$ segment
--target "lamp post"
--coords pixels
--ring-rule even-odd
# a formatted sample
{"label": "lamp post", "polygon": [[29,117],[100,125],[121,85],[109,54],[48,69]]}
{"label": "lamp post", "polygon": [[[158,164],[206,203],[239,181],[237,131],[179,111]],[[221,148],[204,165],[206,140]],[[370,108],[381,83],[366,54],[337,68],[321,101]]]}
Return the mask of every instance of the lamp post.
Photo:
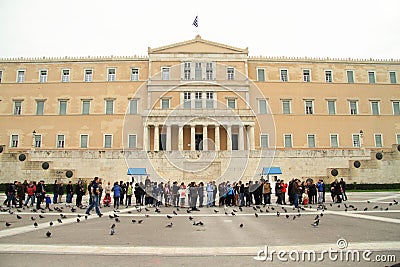
{"label": "lamp post", "polygon": [[36,133],[35,129],[32,133],[32,139],[33,137],[32,145],[32,149],[36,148],[35,147],[35,141]]}
{"label": "lamp post", "polygon": [[360,133],[360,149],[363,145],[363,133],[364,135],[363,130],[360,130],[359,135]]}

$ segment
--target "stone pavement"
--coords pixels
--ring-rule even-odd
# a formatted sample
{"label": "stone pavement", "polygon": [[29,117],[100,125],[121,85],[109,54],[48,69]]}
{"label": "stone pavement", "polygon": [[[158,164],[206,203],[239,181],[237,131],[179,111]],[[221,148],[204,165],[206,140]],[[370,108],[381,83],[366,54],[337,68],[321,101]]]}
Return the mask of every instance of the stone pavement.
{"label": "stone pavement", "polygon": [[[112,208],[101,208],[104,216],[100,218],[93,212],[86,220],[82,209],[71,212],[71,207],[64,204],[57,204],[62,210],[43,213],[25,209],[12,209],[12,214],[4,208],[0,215],[0,266],[41,266],[48,264],[59,266],[112,266],[203,266],[210,263],[222,266],[277,266],[281,265],[332,266],[389,266],[400,262],[400,203],[400,192],[375,192],[373,193],[348,193],[349,201],[339,204],[332,204],[328,198],[325,211],[317,210],[317,205],[306,205],[299,211],[290,206],[243,207],[242,212],[236,207],[201,208],[201,210],[188,213],[186,209],[177,210],[171,207],[160,207],[160,212],[156,212],[154,207],[142,208],[140,213],[136,207],[121,208],[119,212],[114,212]],[[311,225],[318,214],[320,221],[319,225],[315,227]],[[115,235],[110,235],[111,224],[115,224]],[[391,262],[377,262],[380,258]],[[59,223],[61,212],[65,217]],[[52,232],[50,237],[45,237],[48,231]],[[282,250],[280,259],[276,251]],[[360,261],[354,260],[358,254]],[[264,251],[269,255],[266,260]],[[6,227],[6,222],[12,224]],[[34,220],[38,225],[34,227]]]}

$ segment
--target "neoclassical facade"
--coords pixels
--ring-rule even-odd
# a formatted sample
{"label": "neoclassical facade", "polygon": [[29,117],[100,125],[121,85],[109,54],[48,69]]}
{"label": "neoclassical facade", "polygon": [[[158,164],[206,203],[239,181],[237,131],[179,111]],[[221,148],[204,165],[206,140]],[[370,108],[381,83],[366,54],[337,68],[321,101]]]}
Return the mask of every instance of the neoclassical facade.
{"label": "neoclassical facade", "polygon": [[[115,179],[124,175],[127,167],[146,167],[149,174],[162,179],[235,179],[251,180],[259,176],[263,167],[280,166],[283,178],[300,177],[329,177],[331,169],[344,169],[339,174],[360,183],[368,179],[365,173],[351,174],[349,162],[374,160],[375,153],[397,153],[397,146],[400,142],[400,86],[398,80],[400,60],[372,60],[303,58],[249,57],[248,50],[205,40],[197,35],[194,39],[157,48],[148,48],[148,56],[64,58],[24,58],[0,59],[0,146],[1,182],[22,174],[27,176],[53,178],[68,170],[73,170],[75,176],[84,178],[96,175]],[[44,173],[40,166],[44,162],[51,162],[49,171]],[[15,159],[19,154],[27,154],[27,160],[22,163]],[[388,174],[388,182],[396,179],[394,175]],[[18,163],[16,169],[12,168],[14,160]]]}

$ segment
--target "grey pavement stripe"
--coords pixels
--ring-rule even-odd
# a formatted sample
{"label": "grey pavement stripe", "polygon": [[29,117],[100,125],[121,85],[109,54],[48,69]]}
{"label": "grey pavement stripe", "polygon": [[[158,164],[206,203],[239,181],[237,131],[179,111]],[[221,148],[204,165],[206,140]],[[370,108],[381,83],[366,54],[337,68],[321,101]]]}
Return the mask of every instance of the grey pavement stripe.
{"label": "grey pavement stripe", "polygon": [[[362,214],[360,214],[365,212],[364,211],[360,211],[360,213],[351,212],[342,212],[326,210],[325,213],[328,214],[333,214],[343,216],[351,217],[355,218],[371,220],[387,222],[391,223],[395,223],[400,224],[400,219],[398,219],[383,217],[374,216]],[[388,211],[383,211],[386,212]]]}

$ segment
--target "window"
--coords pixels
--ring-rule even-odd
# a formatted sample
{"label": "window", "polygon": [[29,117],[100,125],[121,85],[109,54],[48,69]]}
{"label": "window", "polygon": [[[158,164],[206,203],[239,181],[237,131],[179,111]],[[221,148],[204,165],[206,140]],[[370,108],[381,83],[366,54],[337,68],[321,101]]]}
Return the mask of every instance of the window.
{"label": "window", "polygon": [[63,69],[62,72],[62,82],[69,82],[70,80],[70,70],[68,69]]}
{"label": "window", "polygon": [[316,145],[315,136],[314,134],[308,134],[307,137],[308,147],[311,148],[315,148]]}
{"label": "window", "polygon": [[285,114],[291,114],[291,100],[282,100],[282,113]]}
{"label": "window", "polygon": [[66,115],[67,111],[67,100],[59,100],[59,115]]}
{"label": "window", "polygon": [[87,69],[83,72],[85,73],[84,80],[86,82],[92,82],[93,76],[93,70],[91,69]]}
{"label": "window", "polygon": [[292,146],[292,135],[290,134],[285,134],[284,137],[284,147],[287,148],[291,148]]}
{"label": "window", "polygon": [[328,114],[331,115],[335,115],[336,113],[336,100],[329,100],[327,101],[328,105]]}
{"label": "window", "polygon": [[267,100],[265,99],[259,99],[258,102],[259,114],[266,114],[268,113],[267,104]]}
{"label": "window", "polygon": [[383,147],[382,134],[374,134],[375,143],[375,147]]}
{"label": "window", "polygon": [[184,92],[184,109],[191,109],[191,93],[189,92]]}
{"label": "window", "polygon": [[325,82],[330,83],[332,83],[333,79],[332,78],[332,71],[328,70],[326,70],[325,73]]}
{"label": "window", "polygon": [[390,71],[389,73],[390,83],[392,84],[396,84],[397,82],[396,72],[394,71]]}
{"label": "window", "polygon": [[88,100],[82,100],[82,113],[83,115],[87,115],[90,114],[90,102],[92,101]]}
{"label": "window", "polygon": [[128,137],[128,148],[136,148],[137,146],[137,136],[133,134],[129,134]]}
{"label": "window", "polygon": [[139,79],[139,69],[137,68],[132,68],[131,71],[131,81],[138,81]]}
{"label": "window", "polygon": [[185,62],[184,65],[184,80],[190,80],[191,78],[191,63],[189,62]]}
{"label": "window", "polygon": [[195,80],[202,80],[202,66],[201,62],[196,62],[195,65]]}
{"label": "window", "polygon": [[35,140],[34,147],[36,148],[40,148],[42,144],[42,136],[37,134],[34,136],[34,142]]}
{"label": "window", "polygon": [[398,144],[400,144],[400,134],[396,134],[397,145]]}
{"label": "window", "polygon": [[36,103],[36,115],[43,115],[44,113],[44,100],[37,100]]}
{"label": "window", "polygon": [[281,69],[280,72],[280,77],[282,82],[288,82],[288,70],[286,69]]}
{"label": "window", "polygon": [[47,82],[47,77],[48,71],[46,70],[40,70],[40,76],[39,80],[42,84],[43,83]]}
{"label": "window", "polygon": [[207,63],[206,64],[206,80],[213,80],[213,63],[209,62]]}
{"label": "window", "polygon": [[16,115],[21,115],[22,109],[22,101],[20,100],[15,100],[14,103],[14,110],[13,114]]}
{"label": "window", "polygon": [[313,100],[306,100],[305,103],[305,114],[312,114],[314,113],[313,108]]}
{"label": "window", "polygon": [[268,148],[269,146],[269,138],[268,134],[264,134],[260,135],[260,144],[261,148]]}
{"label": "window", "polygon": [[88,148],[88,140],[89,136],[87,134],[83,134],[81,135],[80,136],[80,148]]}
{"label": "window", "polygon": [[400,101],[392,101],[393,110],[393,114],[396,115],[400,115]]}
{"label": "window", "polygon": [[14,148],[18,147],[19,140],[19,136],[17,135],[11,135],[10,145],[13,149]]}
{"label": "window", "polygon": [[227,69],[227,79],[230,80],[234,80],[234,68],[230,67],[228,68]]}
{"label": "window", "polygon": [[261,68],[258,68],[257,71],[257,80],[261,82],[264,82],[265,80],[265,69]]}
{"label": "window", "polygon": [[105,114],[110,115],[112,115],[114,112],[114,100],[112,99],[106,99],[105,102]]}
{"label": "window", "polygon": [[227,101],[227,106],[232,109],[236,109],[236,99],[232,98],[228,98]]}
{"label": "window", "polygon": [[57,148],[64,148],[65,142],[65,136],[63,135],[57,135]]}
{"label": "window", "polygon": [[198,109],[202,108],[202,92],[195,92],[195,108]]}
{"label": "window", "polygon": [[311,81],[311,77],[310,70],[306,69],[304,69],[303,72],[303,81],[305,82],[309,82]]}
{"label": "window", "polygon": [[360,135],[358,134],[353,134],[352,137],[353,143],[353,147],[359,147],[361,146],[360,141]]}
{"label": "window", "polygon": [[214,107],[214,93],[212,92],[206,92],[206,108],[209,109],[213,109]]}
{"label": "window", "polygon": [[162,99],[161,100],[161,109],[169,109],[170,107],[170,99],[168,98],[164,98]]}
{"label": "window", "polygon": [[368,71],[368,82],[372,84],[376,83],[375,82],[375,72],[373,71]]}
{"label": "window", "polygon": [[106,134],[104,136],[104,148],[112,148],[112,135]]}
{"label": "window", "polygon": [[379,105],[379,101],[371,101],[371,111],[372,115],[379,115],[380,113]]}
{"label": "window", "polygon": [[163,67],[162,70],[162,80],[169,80],[170,78],[170,68],[168,67]]}
{"label": "window", "polygon": [[17,83],[23,83],[24,81],[25,75],[25,71],[23,70],[18,70],[17,73]]}
{"label": "window", "polygon": [[138,99],[130,99],[129,102],[129,114],[137,114],[138,112]]}
{"label": "window", "polygon": [[349,83],[354,83],[354,71],[352,70],[348,70],[346,71],[347,77],[348,84]]}
{"label": "window", "polygon": [[350,114],[353,115],[357,115],[358,113],[358,101],[354,100],[350,100],[352,101],[349,101],[350,107]]}
{"label": "window", "polygon": [[338,136],[337,134],[330,134],[330,144],[331,148],[337,148],[339,147],[339,143]]}
{"label": "window", "polygon": [[0,84],[2,81],[3,71],[1,69],[0,72]]}
{"label": "window", "polygon": [[108,70],[108,75],[107,77],[108,81],[115,81],[116,79],[116,70],[115,68],[111,68],[109,69]]}

